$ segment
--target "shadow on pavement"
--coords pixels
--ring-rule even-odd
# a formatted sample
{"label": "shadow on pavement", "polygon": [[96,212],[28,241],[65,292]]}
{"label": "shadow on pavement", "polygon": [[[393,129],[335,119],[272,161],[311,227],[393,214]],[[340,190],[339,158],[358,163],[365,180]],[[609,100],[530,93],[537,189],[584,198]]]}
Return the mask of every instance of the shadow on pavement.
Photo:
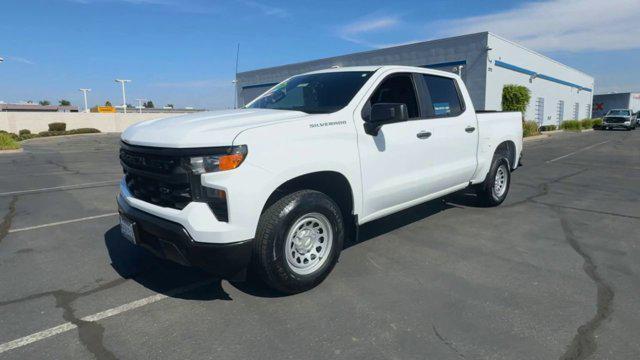
{"label": "shadow on pavement", "polygon": [[[130,243],[121,236],[119,226],[114,226],[105,233],[104,238],[113,268],[124,278],[129,278],[134,280],[150,290],[173,297],[194,300],[232,300],[222,287],[221,281],[204,271],[197,268],[183,266],[166,260],[160,259],[143,249]],[[449,203],[468,206],[474,206],[475,198],[469,194],[457,193],[446,199],[439,199],[415,206],[410,208],[363,225],[360,229],[358,239],[347,240],[344,245],[345,250],[377,237],[426,218],[455,206]],[[258,279],[250,274],[247,281],[231,282],[234,287],[243,292],[254,296],[270,298],[287,296],[269,288]],[[202,286],[188,292],[174,293],[174,289],[188,286],[200,282],[206,283]]]}
{"label": "shadow on pavement", "polygon": [[[122,278],[132,279],[152,291],[173,297],[191,300],[232,300],[223,289],[221,285],[221,280],[217,279],[199,268],[187,267],[168,261],[160,259],[143,249],[132,244],[122,237],[118,226],[114,226],[105,233],[104,239],[107,250],[111,260],[111,265]],[[198,283],[204,284],[184,292],[176,292],[175,289],[186,287]]]}

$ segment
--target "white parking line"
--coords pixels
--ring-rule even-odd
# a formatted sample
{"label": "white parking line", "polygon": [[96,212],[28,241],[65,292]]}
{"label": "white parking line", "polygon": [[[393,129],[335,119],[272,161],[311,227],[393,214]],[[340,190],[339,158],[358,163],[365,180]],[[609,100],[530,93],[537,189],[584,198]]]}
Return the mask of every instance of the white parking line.
{"label": "white parking line", "polygon": [[565,158],[576,154],[583,151],[587,150],[606,143],[610,142],[610,140],[606,140],[608,141],[605,141],[595,144],[589,146],[578,150],[573,152],[551,160],[546,161],[546,163],[551,163]]}
{"label": "white parking line", "polygon": [[[163,300],[169,297],[173,296],[193,290],[204,285],[212,282],[211,280],[207,280],[171,290],[164,294],[157,294],[103,311],[81,318],[84,321],[98,321],[135,309]],[[0,354],[10,350],[25,346],[30,344],[77,328],[77,325],[67,322],[62,324],[6,343],[0,344]]]}
{"label": "white parking line", "polygon": [[87,183],[61,186],[35,189],[23,190],[18,191],[4,192],[0,193],[0,196],[4,196],[19,195],[25,194],[42,192],[58,190],[67,190],[92,186],[105,185],[109,185],[111,184],[116,185],[120,183],[120,180],[110,180],[112,181],[107,181]]}
{"label": "white parking line", "polygon": [[31,230],[60,225],[78,222],[96,219],[113,216],[118,215],[117,211],[116,213],[110,213],[93,216],[86,217],[68,220],[39,225],[21,228],[14,229],[10,229],[7,233],[12,233]]}

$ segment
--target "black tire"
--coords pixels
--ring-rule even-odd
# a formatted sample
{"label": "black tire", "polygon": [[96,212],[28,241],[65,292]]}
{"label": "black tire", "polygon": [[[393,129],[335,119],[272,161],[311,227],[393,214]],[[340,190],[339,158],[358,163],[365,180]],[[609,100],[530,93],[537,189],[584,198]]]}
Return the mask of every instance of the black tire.
{"label": "black tire", "polygon": [[[506,157],[502,154],[495,154],[489,171],[484,182],[477,187],[476,188],[476,192],[480,204],[489,207],[494,207],[500,205],[506,198],[510,189],[511,177],[510,167]],[[501,168],[501,173],[505,178],[504,190],[499,195],[496,191],[496,187],[494,186],[497,174]]]}
{"label": "black tire", "polygon": [[[299,293],[315,287],[325,279],[334,267],[337,262],[342,249],[345,235],[344,221],[339,206],[329,197],[323,193],[312,190],[301,190],[285,196],[274,203],[262,214],[258,226],[254,246],[252,269],[269,287],[287,294]],[[285,254],[285,244],[292,226],[304,217],[314,213],[323,215],[330,225],[332,233],[332,239],[330,248],[326,258],[316,270],[308,274],[298,274],[289,263]]]}

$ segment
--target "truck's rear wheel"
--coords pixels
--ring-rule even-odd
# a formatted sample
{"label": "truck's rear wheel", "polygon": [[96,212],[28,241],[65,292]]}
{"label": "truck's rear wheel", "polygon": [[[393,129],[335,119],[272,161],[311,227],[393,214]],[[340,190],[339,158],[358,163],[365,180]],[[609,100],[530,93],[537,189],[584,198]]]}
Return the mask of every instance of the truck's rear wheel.
{"label": "truck's rear wheel", "polygon": [[510,187],[511,174],[509,164],[507,160],[499,154],[495,154],[491,167],[484,182],[477,187],[476,190],[477,195],[481,204],[492,207],[500,205],[506,198]]}
{"label": "truck's rear wheel", "polygon": [[253,268],[270,287],[289,294],[305,291],[316,286],[326,278],[337,262],[343,244],[345,233],[342,215],[338,206],[331,198],[321,192],[310,190],[301,190],[283,197],[270,206],[261,216],[255,240]]}

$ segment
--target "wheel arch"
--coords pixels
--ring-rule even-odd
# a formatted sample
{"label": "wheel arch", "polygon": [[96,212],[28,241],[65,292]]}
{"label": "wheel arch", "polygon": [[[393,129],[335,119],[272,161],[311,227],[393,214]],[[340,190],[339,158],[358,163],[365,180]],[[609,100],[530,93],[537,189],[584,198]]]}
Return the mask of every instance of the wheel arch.
{"label": "wheel arch", "polygon": [[516,165],[516,154],[517,152],[515,143],[511,140],[505,140],[499,144],[496,148],[494,152],[494,156],[497,154],[503,154],[509,163],[510,170],[514,169]]}
{"label": "wheel arch", "polygon": [[339,172],[335,171],[318,171],[297,176],[286,181],[281,184],[274,189],[267,199],[261,211],[261,215],[273,204],[281,198],[296,191],[303,190],[314,190],[322,192],[334,200],[339,207],[343,215],[348,236],[354,236],[357,231],[357,214],[354,214],[355,199],[352,186],[346,176]]}

